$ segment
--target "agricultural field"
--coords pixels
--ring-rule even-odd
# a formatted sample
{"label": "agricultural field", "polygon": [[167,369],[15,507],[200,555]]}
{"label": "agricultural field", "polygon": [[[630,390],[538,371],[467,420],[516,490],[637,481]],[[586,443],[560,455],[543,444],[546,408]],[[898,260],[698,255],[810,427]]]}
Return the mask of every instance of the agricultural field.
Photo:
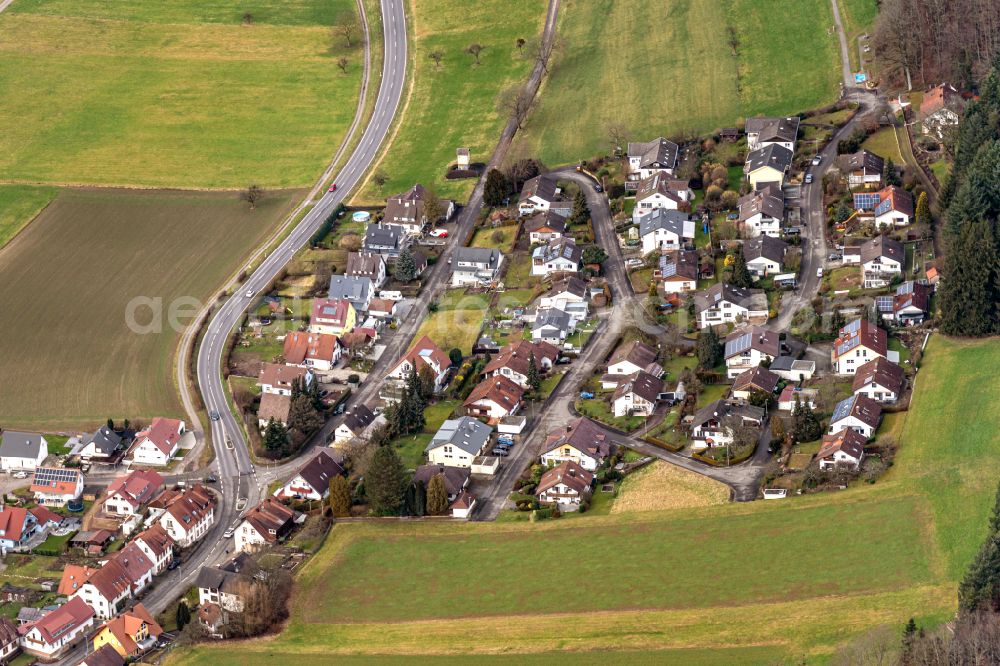
{"label": "agricultural field", "polygon": [[[633,140],[647,140],[656,136],[709,131],[757,114],[786,114],[817,107],[837,98],[840,65],[829,2],[796,2],[795,11],[788,11],[786,0],[687,0],[683,2],[622,3],[611,0],[564,0],[560,10],[560,34],[564,44],[523,136],[532,151],[550,166],[572,162],[609,152],[608,123],[620,123]],[[620,36],[633,33],[636,25],[657,25],[657,31],[624,44]],[[730,43],[730,28],[738,42],[735,56]]]}
{"label": "agricultural field", "polygon": [[[533,64],[529,45],[520,53],[515,42],[520,37],[530,42],[541,34],[546,10],[545,0],[512,0],[505,2],[468,3],[461,0],[410,0],[408,11],[412,41],[412,87],[406,100],[398,130],[389,143],[377,168],[389,178],[381,190],[369,182],[356,198],[360,202],[381,202],[387,196],[407,189],[417,182],[435,189],[439,195],[464,202],[475,184],[475,179],[447,180],[444,176],[447,168],[455,159],[455,150],[459,147],[470,148],[472,162],[488,162],[507,117],[496,110],[497,95],[507,87],[526,81]],[[483,46],[479,65],[465,50],[473,42]],[[442,57],[439,67],[429,56],[439,50]]]}
{"label": "agricultural field", "polygon": [[[303,194],[302,190],[273,191],[252,211],[232,193],[128,192],[109,190],[62,190],[37,218],[0,253],[0,310],[11,315],[0,318],[0,347],[5,379],[20,390],[0,392],[0,421],[6,427],[69,429],[94,426],[110,417],[138,420],[158,415],[182,415],[174,379],[173,364],[180,332],[170,325],[172,304],[183,326],[233,271],[251,250],[262,243]],[[161,332],[135,334],[126,321],[129,303],[138,298],[162,310]],[[157,328],[150,306],[136,309],[135,324]]]}
{"label": "agricultural field", "polygon": [[52,199],[56,193],[56,188],[47,187],[12,185],[0,185],[0,250],[29,223]]}
{"label": "agricultural field", "polygon": [[[123,3],[18,0],[0,15],[0,88],[6,92],[0,111],[0,179],[11,182],[197,188],[241,188],[253,181],[272,188],[310,185],[336,148],[353,117],[360,85],[362,50],[356,39],[351,49],[330,33],[341,14],[357,17],[354,0],[295,0],[280,4],[226,0]],[[341,55],[350,60],[346,75],[335,65]]]}
{"label": "agricultural field", "polygon": [[[323,549],[301,572],[291,622],[280,637],[243,643],[240,663],[262,664],[277,655],[313,658],[323,654],[436,655],[531,653],[520,660],[565,657],[568,652],[607,651],[622,650],[621,659],[704,664],[803,662],[825,664],[841,642],[881,624],[899,628],[911,615],[926,625],[945,620],[954,613],[956,582],[984,536],[1000,459],[994,440],[1000,417],[990,402],[1000,389],[1000,380],[991,370],[1000,360],[1000,341],[961,342],[936,337],[929,343],[910,412],[893,417],[886,427],[902,441],[895,465],[880,483],[787,500],[615,514],[533,524],[525,522],[454,524],[352,524],[336,526]],[[509,567],[501,585],[483,585],[483,562],[500,562],[530,551],[531,567]],[[230,657],[224,647],[202,646],[177,658],[181,664],[225,664]],[[504,628],[493,637],[469,632],[463,619],[494,617]],[[601,580],[569,603],[560,592],[570,580]],[[446,578],[449,585],[413,583]],[[560,577],[536,575],[559,568]],[[695,650],[685,662],[679,650]],[[628,496],[627,481],[617,502]]]}

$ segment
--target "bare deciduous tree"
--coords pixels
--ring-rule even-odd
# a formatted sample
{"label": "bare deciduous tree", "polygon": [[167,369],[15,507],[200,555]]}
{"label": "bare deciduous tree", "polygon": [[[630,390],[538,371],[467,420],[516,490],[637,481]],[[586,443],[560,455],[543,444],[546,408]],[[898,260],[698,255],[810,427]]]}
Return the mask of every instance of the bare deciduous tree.
{"label": "bare deciduous tree", "polygon": [[611,147],[611,152],[614,156],[620,154],[628,140],[628,133],[624,124],[616,121],[609,121],[606,125],[606,131]]}
{"label": "bare deciduous tree", "polygon": [[540,65],[544,73],[549,73],[553,56],[565,47],[563,39],[558,35],[553,33],[549,40],[543,39],[536,44],[533,53],[536,63]]}
{"label": "bare deciduous tree", "polygon": [[387,174],[381,170],[377,170],[372,176],[372,181],[375,185],[379,192],[381,193],[384,187],[387,183],[389,179]]}
{"label": "bare deciduous tree", "polygon": [[517,38],[516,43],[516,48],[518,49],[519,53],[523,54],[523,50],[525,45],[526,45],[526,40],[523,38]]}
{"label": "bare deciduous tree", "polygon": [[341,69],[342,73],[346,74],[349,62],[345,56],[338,57],[337,64],[338,68]]}
{"label": "bare deciduous tree", "polygon": [[255,209],[257,203],[264,196],[264,190],[258,184],[251,184],[241,193],[240,198],[248,203],[251,209]]}
{"label": "bare deciduous tree", "polygon": [[475,65],[480,65],[480,55],[485,47],[478,43],[473,43],[466,47],[465,52],[470,55],[474,58]]}
{"label": "bare deciduous tree", "polygon": [[525,85],[507,87],[497,97],[497,110],[507,115],[515,124],[518,130],[521,130],[533,105],[534,97]]}
{"label": "bare deciduous tree", "polygon": [[435,67],[439,70],[444,54],[440,49],[433,49],[428,55],[431,60],[435,63]]}
{"label": "bare deciduous tree", "polygon": [[347,12],[341,16],[334,28],[334,34],[343,37],[346,42],[346,46],[349,48],[353,46],[354,40],[358,30],[358,25],[355,20],[352,12]]}

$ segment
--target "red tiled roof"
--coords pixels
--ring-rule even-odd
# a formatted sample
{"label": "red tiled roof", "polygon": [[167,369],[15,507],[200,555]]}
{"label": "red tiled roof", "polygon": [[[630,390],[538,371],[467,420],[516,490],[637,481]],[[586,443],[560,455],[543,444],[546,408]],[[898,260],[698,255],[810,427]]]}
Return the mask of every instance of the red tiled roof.
{"label": "red tiled roof", "polygon": [[178,442],[181,436],[179,432],[182,423],[180,420],[161,417],[154,417],[150,427],[136,434],[136,442],[140,443],[146,438],[165,455],[169,455],[170,452]]}
{"label": "red tiled roof", "polygon": [[585,470],[579,465],[572,461],[566,461],[544,472],[535,490],[536,494],[540,494],[561,483],[579,494],[583,494],[590,486],[593,479],[593,474]]}
{"label": "red tiled roof", "polygon": [[[834,342],[833,347],[834,357],[840,356],[858,347],[863,346],[882,356],[887,354],[887,340],[885,331],[867,320],[859,320],[855,328],[853,323],[841,329],[839,337]],[[838,353],[838,349],[844,350]]]}
{"label": "red tiled roof", "polygon": [[136,470],[123,477],[116,478],[108,487],[106,497],[110,497],[117,494],[137,508],[148,502],[164,483],[163,477],[155,471],[149,470]]}
{"label": "red tiled roof", "polygon": [[[29,491],[35,493],[57,495],[73,495],[82,481],[82,473],[77,470],[62,468],[38,467],[35,471]],[[57,474],[61,478],[58,480],[54,479]],[[39,478],[53,480],[39,481]]]}
{"label": "red tiled roof", "polygon": [[306,360],[319,360],[331,362],[335,354],[339,342],[336,335],[317,333],[299,332],[289,332],[284,340],[283,353],[286,363],[296,365],[302,364]]}
{"label": "red tiled roof", "polygon": [[604,430],[593,421],[585,417],[581,417],[565,427],[551,432],[546,439],[543,453],[567,444],[586,454],[596,458],[604,458],[610,451],[610,444],[607,440],[607,436]]}
{"label": "red tiled roof", "polygon": [[263,386],[290,388],[294,380],[300,380],[304,379],[308,370],[304,368],[273,363],[263,363],[259,372],[258,383]]}
{"label": "red tiled roof", "polygon": [[311,322],[318,323],[331,324],[337,326],[344,326],[347,322],[349,311],[352,306],[347,300],[343,299],[314,299],[311,312]]}
{"label": "red tiled roof", "polygon": [[469,396],[463,404],[469,406],[481,400],[491,400],[509,413],[516,409],[521,401],[524,391],[519,385],[503,375],[498,375],[482,380],[472,391]]}
{"label": "red tiled roof", "polygon": [[44,506],[37,506],[28,510],[35,518],[39,525],[43,525],[49,522],[54,522],[58,524],[63,522],[64,518],[58,514],[55,513]]}
{"label": "red tiled roof", "polygon": [[244,516],[244,520],[250,523],[258,533],[268,542],[276,542],[278,538],[290,529],[296,513],[291,509],[272,497],[268,497]]}
{"label": "red tiled roof", "polygon": [[17,542],[21,540],[25,526],[28,520],[28,512],[25,508],[0,505],[0,535],[3,539]]}
{"label": "red tiled roof", "polygon": [[49,645],[54,645],[62,636],[79,628],[93,618],[94,610],[80,598],[76,597],[54,610],[50,612],[27,628],[37,628],[43,641]]}
{"label": "red tiled roof", "polygon": [[435,343],[431,340],[429,336],[424,335],[410,350],[407,354],[400,358],[394,365],[389,374],[392,374],[403,362],[407,361],[416,368],[418,373],[423,366],[431,367],[425,357],[432,359],[439,367],[442,372],[451,367],[451,362],[449,356]]}
{"label": "red tiled roof", "polygon": [[860,459],[863,452],[866,441],[865,437],[857,432],[849,428],[832,435],[823,436],[821,448],[817,454],[817,459],[823,459],[832,457],[838,451],[842,451],[856,459]]}
{"label": "red tiled roof", "polygon": [[174,542],[172,538],[160,524],[156,523],[136,536],[134,541],[142,541],[152,552],[158,556],[162,556],[171,550]]}
{"label": "red tiled roof", "polygon": [[895,185],[891,185],[884,188],[878,192],[879,202],[890,201],[891,209],[898,212],[911,216],[914,214],[914,209],[913,196],[905,190]]}

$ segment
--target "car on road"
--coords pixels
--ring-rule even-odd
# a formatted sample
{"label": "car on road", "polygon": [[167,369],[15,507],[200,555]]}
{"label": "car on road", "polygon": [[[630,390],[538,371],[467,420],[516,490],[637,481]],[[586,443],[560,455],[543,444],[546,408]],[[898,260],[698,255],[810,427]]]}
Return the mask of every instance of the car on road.
{"label": "car on road", "polygon": [[28,473],[24,471],[19,471],[12,474],[13,478],[18,479],[24,479],[28,478]]}
{"label": "car on road", "polygon": [[248,298],[252,298],[255,294],[255,290],[251,289],[249,289],[245,292],[245,296]]}
{"label": "car on road", "polygon": [[818,166],[822,161],[822,154],[818,154],[813,157],[811,164],[813,166]]}
{"label": "car on road", "polygon": [[594,187],[595,191],[599,193],[603,192],[603,188],[600,184],[596,184]]}
{"label": "car on road", "polygon": [[811,184],[813,181],[813,174],[809,173],[810,174],[806,174],[804,182],[806,183],[804,184]]}
{"label": "car on road", "polygon": [[823,276],[823,272],[824,272],[822,267],[818,267],[820,268],[817,268],[816,274],[818,278],[822,278]]}
{"label": "car on road", "polygon": [[328,192],[333,192],[337,190],[337,185],[338,184],[334,183],[329,187]]}
{"label": "car on road", "polygon": [[207,483],[216,483],[218,480],[215,474],[210,474],[205,477],[204,481]]}
{"label": "car on road", "polygon": [[437,238],[445,238],[449,235],[447,230],[441,229],[434,229],[429,232],[430,236]]}
{"label": "car on road", "polygon": [[169,564],[167,568],[169,569],[167,570],[173,570],[179,567],[181,563],[181,560],[177,559],[173,559]]}
{"label": "car on road", "polygon": [[212,421],[217,421],[221,419],[220,415],[218,411],[212,410],[209,415]]}
{"label": "car on road", "polygon": [[234,529],[230,527],[223,533],[223,537],[228,539],[232,537],[234,533]]}

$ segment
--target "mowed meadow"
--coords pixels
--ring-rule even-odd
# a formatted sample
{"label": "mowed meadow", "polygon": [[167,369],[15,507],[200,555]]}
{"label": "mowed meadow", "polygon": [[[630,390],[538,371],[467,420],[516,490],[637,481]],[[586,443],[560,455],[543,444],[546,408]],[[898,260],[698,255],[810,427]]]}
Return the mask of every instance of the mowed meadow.
{"label": "mowed meadow", "polygon": [[838,94],[840,61],[830,2],[819,0],[671,0],[667,2],[622,2],[615,0],[562,0],[558,29],[562,45],[522,139],[550,167],[608,153],[610,148],[607,128],[612,122],[625,128],[631,140],[646,141],[656,136],[711,131],[757,114],[792,114],[834,101]]}
{"label": "mowed meadow", "polygon": [[[331,655],[376,655],[381,659],[418,654],[448,664],[450,655],[475,655],[501,663],[569,663],[604,662],[722,664],[827,663],[839,645],[880,625],[900,628],[911,615],[926,625],[945,620],[955,612],[957,582],[982,540],[1000,469],[1000,412],[991,406],[1000,391],[1000,340],[965,342],[936,337],[930,341],[917,381],[911,411],[886,424],[900,435],[901,448],[891,472],[875,485],[860,484],[846,491],[799,497],[783,501],[577,517],[549,523],[389,524],[336,525],[322,550],[299,574],[291,621],[280,636],[240,643],[239,663],[249,666],[283,660],[314,664]],[[177,655],[172,664],[237,664],[231,647],[208,644]]]}
{"label": "mowed meadow", "polygon": [[[53,430],[90,428],[111,417],[145,421],[159,414],[183,418],[173,368],[180,333],[168,325],[170,307],[181,297],[207,303],[253,248],[263,243],[304,194],[301,190],[272,191],[253,211],[233,193],[203,193],[170,191],[62,190],[35,220],[0,252],[0,353],[4,390],[0,391],[0,422],[6,428]],[[161,331],[137,335],[127,324],[127,307],[133,298],[160,299],[164,324]],[[136,323],[152,324],[151,310],[139,308]]]}
{"label": "mowed meadow", "polygon": [[[337,148],[356,110],[363,55],[357,39],[351,49],[330,30],[342,15],[357,17],[354,0],[292,0],[280,3],[186,0],[147,2],[110,2],[57,0],[16,0],[0,17],[0,128],[0,182],[194,188],[241,188],[253,181],[272,188],[310,185]],[[335,64],[342,55],[350,60],[346,75]]]}

